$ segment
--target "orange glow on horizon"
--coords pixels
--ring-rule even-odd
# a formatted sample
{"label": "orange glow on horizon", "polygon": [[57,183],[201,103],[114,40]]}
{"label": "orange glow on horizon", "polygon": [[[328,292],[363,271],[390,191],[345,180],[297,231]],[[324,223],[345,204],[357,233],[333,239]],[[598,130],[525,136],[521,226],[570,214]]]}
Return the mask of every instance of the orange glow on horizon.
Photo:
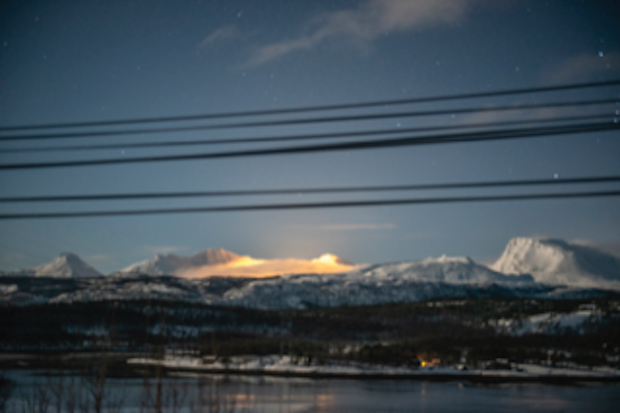
{"label": "orange glow on horizon", "polygon": [[249,256],[241,256],[240,258],[231,262],[224,264],[225,265],[229,267],[237,268],[240,267],[250,267],[259,265],[263,264],[266,260],[255,259]]}
{"label": "orange glow on horizon", "polygon": [[192,279],[198,279],[213,276],[236,277],[264,278],[292,274],[333,274],[345,272],[353,270],[360,266],[345,262],[335,255],[327,253],[317,258],[309,260],[297,259],[290,258],[286,259],[256,259],[249,256],[243,256],[237,259],[227,263],[211,265],[183,270],[176,274],[182,277]]}

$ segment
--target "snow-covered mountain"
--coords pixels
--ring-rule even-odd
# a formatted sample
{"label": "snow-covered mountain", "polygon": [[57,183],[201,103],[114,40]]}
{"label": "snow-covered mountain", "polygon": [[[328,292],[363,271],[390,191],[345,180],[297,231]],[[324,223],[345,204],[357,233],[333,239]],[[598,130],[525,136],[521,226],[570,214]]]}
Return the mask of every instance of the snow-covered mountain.
{"label": "snow-covered mountain", "polygon": [[556,239],[540,238],[514,238],[508,244],[502,255],[490,268],[498,272],[506,274],[531,274],[538,283],[553,285],[562,285],[589,288],[600,288],[620,290],[620,259],[610,254],[586,245],[571,243]]}
{"label": "snow-covered mountain", "polygon": [[121,270],[120,273],[141,274],[154,276],[169,275],[176,275],[180,270],[208,265],[223,264],[239,259],[239,255],[220,248],[221,249],[209,249],[190,256],[185,257],[172,254],[159,254],[152,258],[132,265]]}
{"label": "snow-covered mountain", "polygon": [[[315,260],[257,260],[221,249],[208,250],[188,257],[173,255],[160,255],[127,268],[117,275],[87,280],[82,277],[97,277],[99,273],[72,254],[63,254],[52,262],[32,269],[2,275],[31,277],[0,279],[0,302],[20,304],[47,302],[63,302],[113,300],[164,299],[257,308],[301,308],[350,305],[366,305],[454,297],[515,296],[525,297],[580,298],[614,294],[613,290],[620,291],[620,259],[587,245],[542,238],[515,238],[509,242],[502,256],[491,266],[481,265],[466,257],[442,257],[406,262],[344,267],[337,273],[316,271],[318,263],[332,267],[339,257],[327,254]],[[227,276],[225,270],[229,267],[236,271],[252,266],[268,269],[277,264],[289,268],[309,265],[307,273],[271,271],[283,275],[266,278]],[[214,277],[179,278],[193,268],[198,269],[212,268]],[[72,280],[36,281],[42,276],[80,279]]]}
{"label": "snow-covered mountain", "polygon": [[412,261],[400,263],[392,263],[368,266],[350,273],[349,277],[357,276],[369,280],[380,282],[384,280],[390,280],[438,282],[443,282],[457,284],[506,284],[511,285],[533,283],[534,279],[528,275],[504,275],[475,262],[470,257],[449,257],[444,255],[437,258],[433,257],[418,261]]}
{"label": "snow-covered mountain", "polygon": [[88,284],[67,292],[48,297],[50,302],[66,302],[100,300],[123,300],[157,298],[256,308],[301,308],[350,305],[367,305],[396,302],[409,302],[444,297],[510,296],[529,296],[549,293],[552,289],[540,286],[529,275],[509,276],[498,273],[467,258],[444,256],[417,261],[367,266],[341,274],[297,274],[267,279],[211,278],[196,280],[168,277],[109,278]]}
{"label": "snow-covered mountain", "polygon": [[0,285],[6,284],[4,289],[0,289],[0,303],[20,305],[49,302],[61,303],[109,300],[143,300],[147,299],[185,301],[214,305],[239,306],[254,308],[302,308],[350,305],[369,305],[387,303],[408,302],[441,298],[496,297],[583,298],[614,294],[610,291],[559,286],[552,286],[536,283],[531,275],[505,275],[478,264],[467,258],[444,256],[417,261],[367,266],[339,274],[295,274],[265,279],[221,277],[210,277],[202,279],[189,279],[167,276],[139,276],[128,274],[123,277],[102,277],[94,279],[62,280],[38,282],[39,278],[0,279]]}
{"label": "snow-covered mountain", "polygon": [[251,282],[241,287],[227,291],[222,298],[224,304],[263,308],[303,308],[317,306],[363,305],[393,302],[408,302],[440,297],[462,297],[488,294],[492,289],[515,290],[526,289],[530,291],[539,289],[531,276],[525,275],[511,276],[498,273],[465,257],[449,257],[443,256],[438,258],[428,258],[424,260],[390,264],[371,265],[347,273],[326,275],[322,274],[290,275],[259,282]]}
{"label": "snow-covered mountain", "polygon": [[102,276],[103,275],[79,258],[77,255],[70,253],[63,253],[49,263],[43,264],[34,268],[2,273],[3,276],[20,276],[41,277],[64,278],[89,278]]}

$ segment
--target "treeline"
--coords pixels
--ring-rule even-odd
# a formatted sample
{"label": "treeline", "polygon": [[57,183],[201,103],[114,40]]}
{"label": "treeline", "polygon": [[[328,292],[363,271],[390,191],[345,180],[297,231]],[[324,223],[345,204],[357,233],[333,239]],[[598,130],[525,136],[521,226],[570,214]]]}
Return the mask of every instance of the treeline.
{"label": "treeline", "polygon": [[[219,307],[171,301],[109,301],[15,307],[0,307],[0,350],[46,352],[87,351],[150,352],[155,348],[171,348],[224,357],[245,354],[289,354],[309,361],[330,358],[404,365],[422,354],[427,359],[438,358],[444,362],[475,361],[498,358],[548,360],[568,358],[596,363],[612,363],[620,345],[620,299],[607,297],[587,300],[551,300],[504,298],[467,299],[457,300],[451,299],[403,304],[273,311],[227,307]],[[516,337],[499,333],[490,321],[502,318],[522,319],[540,313],[566,313],[593,307],[601,317],[581,331],[566,329],[554,334],[528,334]]]}
{"label": "treeline", "polygon": [[281,324],[280,318],[274,314],[240,308],[216,307],[180,302],[122,301],[89,302],[48,304],[18,307],[0,307],[0,316],[4,322],[0,324],[0,350],[66,350],[95,349],[106,346],[123,351],[142,351],[146,346],[173,343],[192,343],[211,332],[249,332],[259,335],[268,335],[279,329]]}

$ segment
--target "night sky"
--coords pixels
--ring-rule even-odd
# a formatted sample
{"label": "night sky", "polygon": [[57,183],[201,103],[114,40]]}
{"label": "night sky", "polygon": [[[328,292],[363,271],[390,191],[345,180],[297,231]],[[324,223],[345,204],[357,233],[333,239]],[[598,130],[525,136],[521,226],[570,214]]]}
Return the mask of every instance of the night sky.
{"label": "night sky", "polygon": [[[174,1],[170,0],[104,1],[19,1],[3,1],[0,6],[0,126],[136,118],[271,109],[395,99],[620,79],[620,5],[617,1],[457,0]],[[609,242],[620,242],[620,198],[608,198],[365,208],[130,217],[0,221],[0,270],[37,266],[66,251],[75,252],[102,272],[111,272],[158,253],[191,254],[211,247],[264,258],[312,258],[328,251],[356,263],[400,261],[442,255],[467,255],[487,262],[500,254],[510,237],[535,235]],[[201,190],[261,189],[380,185],[620,175],[620,140],[616,131],[530,139],[293,155],[113,166],[0,171],[1,196]],[[78,142],[70,139],[1,143],[0,150],[21,147],[264,136],[494,121],[558,114],[608,113],[611,120],[620,106],[612,104],[575,109],[393,119],[388,120],[99,138]],[[28,204],[0,204],[0,213],[206,206],[261,203],[576,190],[618,189],[610,184],[559,188],[405,193],[337,195]],[[143,155],[205,152],[260,147],[254,144],[135,150],[63,151],[40,153],[0,153],[0,163],[122,157]],[[620,97],[620,86],[602,89],[401,107],[385,107],[345,112],[351,114],[562,100]]]}

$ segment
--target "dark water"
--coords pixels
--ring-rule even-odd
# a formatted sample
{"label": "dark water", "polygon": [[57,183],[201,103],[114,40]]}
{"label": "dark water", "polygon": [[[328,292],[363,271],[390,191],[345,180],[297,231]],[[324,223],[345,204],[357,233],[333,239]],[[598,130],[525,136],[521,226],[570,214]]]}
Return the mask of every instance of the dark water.
{"label": "dark water", "polygon": [[[162,398],[168,400],[169,409],[163,411],[172,411],[169,397],[172,392],[183,396],[183,408],[178,411],[190,413],[197,410],[199,404],[211,403],[212,409],[203,411],[217,411],[213,406],[216,399],[221,411],[234,405],[234,412],[520,412],[618,412],[620,408],[620,384],[586,384],[570,386],[562,386],[535,384],[514,384],[478,385],[465,382],[383,381],[290,379],[269,377],[228,377],[209,375],[185,375],[177,377],[164,379],[161,386]],[[107,383],[108,396],[122,403],[122,413],[140,412],[145,400],[145,394],[150,394],[152,400],[156,385],[152,380],[147,387],[142,379],[122,380],[110,378]],[[49,383],[48,379],[38,376],[34,372],[10,371],[4,374],[17,383],[9,411],[21,411],[20,399],[32,395],[31,391]],[[84,386],[80,380],[74,380],[78,386]]]}

